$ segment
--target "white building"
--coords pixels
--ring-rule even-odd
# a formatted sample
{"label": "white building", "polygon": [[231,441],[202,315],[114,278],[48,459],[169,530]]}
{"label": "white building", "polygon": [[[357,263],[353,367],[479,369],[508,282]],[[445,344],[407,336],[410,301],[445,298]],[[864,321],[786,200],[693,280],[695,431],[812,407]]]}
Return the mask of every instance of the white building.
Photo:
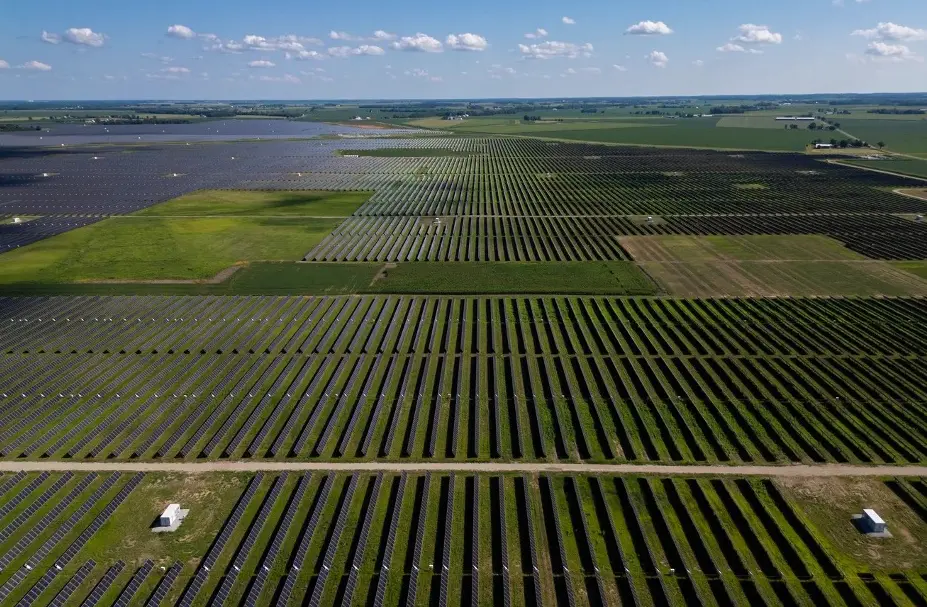
{"label": "white building", "polygon": [[814,119],[813,117],[797,116],[779,116],[774,119],[780,121],[813,121]]}
{"label": "white building", "polygon": [[816,143],[815,145],[815,149],[830,149],[836,147],[832,144],[828,143]]}
{"label": "white building", "polygon": [[867,533],[883,533],[887,531],[887,526],[884,520],[879,516],[877,512],[872,509],[864,509],[862,516],[862,526],[866,529]]}
{"label": "white building", "polygon": [[171,527],[177,522],[180,515],[180,504],[173,503],[168,505],[166,509],[162,513],[159,518],[159,525],[162,527]]}

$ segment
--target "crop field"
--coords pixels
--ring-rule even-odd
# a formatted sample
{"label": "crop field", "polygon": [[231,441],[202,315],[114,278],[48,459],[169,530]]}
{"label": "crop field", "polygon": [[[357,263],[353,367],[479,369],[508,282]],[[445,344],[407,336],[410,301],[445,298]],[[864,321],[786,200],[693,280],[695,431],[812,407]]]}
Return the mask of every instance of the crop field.
{"label": "crop field", "polygon": [[645,272],[660,285],[664,292],[679,296],[694,297],[702,296],[857,295],[927,295],[927,281],[886,262],[871,260],[851,250],[836,240],[822,236],[778,235],[755,235],[751,236],[634,236],[621,238],[620,243]]}
{"label": "crop field", "polygon": [[[904,559],[923,559],[924,547],[914,540],[927,532],[923,481],[899,478],[869,481],[866,489],[880,495],[879,506],[892,512],[897,536],[887,540],[864,540],[878,556],[859,554],[843,544],[818,511],[827,501],[779,480],[668,477],[456,474],[294,474],[219,475],[196,479],[175,474],[68,473],[10,474],[0,478],[7,502],[2,514],[0,597],[7,604],[88,604],[407,605],[822,605],[922,605],[927,595],[927,578],[905,567]],[[183,498],[191,509],[178,534],[153,534],[148,528],[162,503]],[[206,501],[203,492],[223,500]]]}
{"label": "crop field", "polygon": [[4,387],[0,453],[1,457],[189,459],[253,457],[347,459],[523,459],[585,461],[734,462],[924,462],[924,356],[927,352],[926,305],[922,299],[730,299],[696,300],[579,298],[263,297],[6,299],[0,338],[4,377],[15,378]]}
{"label": "crop field", "polygon": [[786,151],[802,151],[809,142],[807,132],[776,129],[743,128],[743,123],[732,126],[719,124],[724,118],[714,117],[683,119],[673,119],[656,116],[635,117],[626,115],[618,118],[565,118],[561,122],[558,114],[551,114],[548,121],[527,122],[511,117],[472,118],[459,123],[430,119],[411,121],[409,125],[446,130],[469,135],[513,135],[599,143],[747,150]]}

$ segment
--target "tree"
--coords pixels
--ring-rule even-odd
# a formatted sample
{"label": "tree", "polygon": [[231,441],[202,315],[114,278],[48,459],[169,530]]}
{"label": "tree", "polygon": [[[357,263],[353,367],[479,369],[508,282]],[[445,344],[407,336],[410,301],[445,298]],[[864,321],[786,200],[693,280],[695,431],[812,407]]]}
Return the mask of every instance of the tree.
{"label": "tree", "polygon": [[807,128],[810,130],[815,130],[819,127],[818,126],[815,122],[811,122],[808,126]]}
{"label": "tree", "polygon": [[839,146],[838,145],[838,141],[835,139],[833,138],[830,140],[830,144],[835,147]]}
{"label": "tree", "polygon": [[845,139],[844,139],[839,142],[839,146],[842,148],[846,148],[849,146],[849,142]]}
{"label": "tree", "polygon": [[877,144],[878,148],[881,150],[886,146],[885,142],[881,141],[880,140]]}

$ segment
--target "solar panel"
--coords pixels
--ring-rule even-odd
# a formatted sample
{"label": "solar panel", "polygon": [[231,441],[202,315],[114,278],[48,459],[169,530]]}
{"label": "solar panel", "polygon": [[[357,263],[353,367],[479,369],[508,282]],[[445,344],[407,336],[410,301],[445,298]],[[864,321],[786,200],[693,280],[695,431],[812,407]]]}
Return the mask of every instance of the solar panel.
{"label": "solar panel", "polygon": [[360,478],[359,474],[352,474],[335,527],[325,552],[322,569],[317,578],[309,603],[309,607],[319,607],[328,577],[334,564],[334,557],[339,547],[340,539],[345,527],[351,508],[351,503]]}
{"label": "solar panel", "polygon": [[270,546],[267,550],[256,575],[253,580],[244,604],[249,607],[256,607],[269,573],[274,567],[296,513],[299,510],[310,481],[311,476],[302,476],[299,481],[281,522],[275,533]]}
{"label": "solar panel", "polygon": [[95,561],[91,560],[80,567],[78,570],[52,600],[47,607],[63,607],[67,604],[74,593],[79,589],[96,565]]}
{"label": "solar panel", "polygon": [[159,607],[169,593],[180,574],[183,566],[181,562],[175,562],[167,571],[151,595],[145,603],[145,607]]}
{"label": "solar panel", "polygon": [[[76,497],[83,493],[96,478],[96,473],[90,473],[75,486],[64,499],[54,505],[39,521],[33,524],[14,546],[8,549],[6,553],[0,556],[0,570],[4,570],[30,545],[39,538],[48,527],[63,513],[67,511]],[[95,501],[99,498],[96,492],[87,499]]]}
{"label": "solar panel", "polygon": [[238,548],[230,569],[227,570],[219,588],[212,599],[214,603],[221,605],[225,604],[238,577],[247,560],[254,545],[257,541],[268,517],[274,508],[282,488],[288,476],[284,473],[276,478],[268,495],[258,514],[253,522],[247,535]]}
{"label": "solar panel", "polygon": [[114,603],[112,607],[127,607],[133,600],[139,589],[150,574],[154,565],[150,560],[146,560],[131,578]]}
{"label": "solar panel", "polygon": [[254,476],[213,543],[181,597],[177,607],[188,607],[194,604],[211,570],[215,565],[226,544],[242,518],[264,477],[263,473],[259,473]]}
{"label": "solar panel", "polygon": [[13,520],[4,528],[0,532],[0,544],[6,541],[13,534],[32,516],[47,503],[49,499],[73,478],[73,473],[67,472],[59,477],[48,489],[39,496]]}
{"label": "solar panel", "polygon": [[95,586],[83,603],[81,607],[95,607],[100,604],[103,597],[108,591],[116,579],[125,567],[125,563],[120,560],[110,567],[101,579]]}

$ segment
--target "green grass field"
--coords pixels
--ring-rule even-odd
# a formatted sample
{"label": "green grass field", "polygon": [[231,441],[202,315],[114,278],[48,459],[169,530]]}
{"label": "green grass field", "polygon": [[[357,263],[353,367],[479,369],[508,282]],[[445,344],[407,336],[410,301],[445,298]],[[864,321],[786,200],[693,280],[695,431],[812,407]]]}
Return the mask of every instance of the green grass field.
{"label": "green grass field", "polygon": [[20,283],[68,283],[105,280],[186,280],[209,279],[221,271],[239,262],[267,260],[297,260],[339,224],[340,219],[298,218],[239,218],[235,217],[191,218],[122,217],[107,219],[98,223],[31,244],[0,256],[0,286]]}
{"label": "green grass field", "polygon": [[[754,149],[770,151],[802,151],[812,138],[807,130],[790,131],[783,128],[719,127],[720,117],[705,118],[675,119],[650,117],[625,117],[617,119],[580,119],[561,122],[526,122],[510,117],[473,119],[457,123],[431,120],[426,122],[413,121],[412,124],[470,134],[496,134],[530,136],[545,138],[601,143],[725,149]],[[758,118],[765,123],[768,119]],[[445,126],[435,122],[444,122]]]}
{"label": "green grass field", "polygon": [[192,193],[138,212],[138,216],[285,216],[314,217],[340,217],[349,216],[371,197],[372,192],[284,191],[209,190]]}
{"label": "green grass field", "polygon": [[927,178],[927,158],[920,160],[910,158],[894,157],[889,160],[857,160],[853,159],[841,160],[841,163],[857,166],[899,173],[918,177]]}
{"label": "green grass field", "polygon": [[567,293],[644,295],[656,293],[655,284],[633,264],[626,262],[495,263],[471,262],[447,264],[422,262],[400,264],[385,269],[382,276],[367,291],[383,293],[446,293],[450,294],[469,293],[487,294],[520,293]]}
{"label": "green grass field", "polygon": [[836,121],[841,124],[841,129],[873,145],[880,141],[884,142],[888,151],[910,154],[922,154],[927,153],[927,120],[924,116],[920,116],[921,120],[903,120],[866,118],[866,119],[838,117]]}

